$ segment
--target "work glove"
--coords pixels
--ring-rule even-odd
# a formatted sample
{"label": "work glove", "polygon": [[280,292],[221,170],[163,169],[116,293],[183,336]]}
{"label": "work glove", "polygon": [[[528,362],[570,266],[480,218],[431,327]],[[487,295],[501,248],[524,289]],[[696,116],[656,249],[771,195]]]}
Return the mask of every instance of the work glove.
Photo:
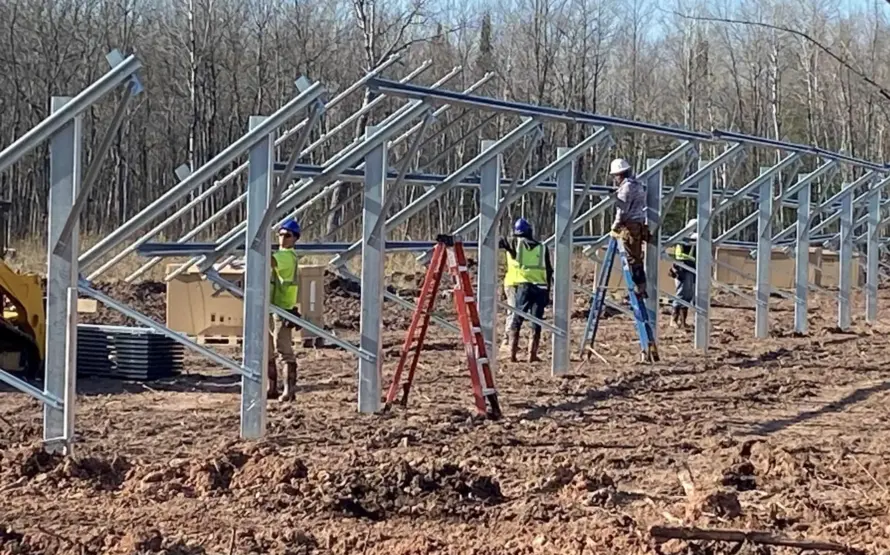
{"label": "work glove", "polygon": [[506,249],[510,246],[506,239],[502,238],[500,238],[498,242],[498,245],[500,249]]}
{"label": "work glove", "polygon": [[[298,330],[302,327],[289,320],[285,320],[284,326],[290,329]],[[295,307],[288,312],[299,318],[302,318],[302,316],[298,309]]]}

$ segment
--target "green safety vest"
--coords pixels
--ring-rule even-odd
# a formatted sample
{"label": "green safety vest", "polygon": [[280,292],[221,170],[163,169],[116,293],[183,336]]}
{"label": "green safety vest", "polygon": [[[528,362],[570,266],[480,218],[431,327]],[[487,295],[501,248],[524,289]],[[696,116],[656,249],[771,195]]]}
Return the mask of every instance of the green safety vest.
{"label": "green safety vest", "polygon": [[695,262],[695,248],[691,245],[677,244],[675,247],[674,258],[679,261],[684,261]]}
{"label": "green safety vest", "polygon": [[299,257],[293,249],[279,249],[272,254],[276,264],[271,273],[271,304],[286,310],[291,310],[298,304],[299,284]]}
{"label": "green safety vest", "polygon": [[530,249],[526,248],[524,241],[520,240],[517,245],[515,259],[507,252],[507,270],[504,282],[504,286],[513,287],[525,283],[530,283],[540,285],[547,285],[545,261],[545,246],[541,243]]}

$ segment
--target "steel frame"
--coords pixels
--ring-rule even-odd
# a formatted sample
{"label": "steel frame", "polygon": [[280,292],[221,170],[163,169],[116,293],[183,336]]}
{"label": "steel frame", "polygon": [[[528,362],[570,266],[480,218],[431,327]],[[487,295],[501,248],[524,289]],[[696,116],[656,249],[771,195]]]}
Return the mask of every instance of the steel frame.
{"label": "steel frame", "polygon": [[[659,295],[671,296],[658,281],[658,266],[668,248],[695,230],[698,244],[694,274],[709,278],[696,280],[694,347],[705,352],[709,348],[711,288],[719,287],[754,301],[757,308],[754,337],[769,336],[770,263],[775,249],[793,250],[796,263],[794,293],[796,331],[806,334],[810,245],[839,242],[838,324],[845,329],[851,325],[852,259],[857,248],[866,254],[866,322],[877,321],[882,229],[890,220],[883,191],[890,182],[890,166],[819,148],[721,130],[702,132],[588,113],[487,98],[472,94],[490,75],[460,93],[443,88],[462,69],[457,67],[429,87],[410,83],[432,65],[427,61],[399,82],[379,77],[399,58],[394,55],[325,104],[323,86],[302,76],[295,84],[299,94],[269,116],[252,116],[247,133],[200,168],[178,167],[179,184],[78,257],[77,219],[109,143],[105,139],[81,183],[79,114],[123,82],[130,83],[109,128],[118,129],[130,97],[142,91],[135,74],[140,62],[114,53],[108,57],[114,68],[76,98],[54,98],[52,115],[0,154],[1,171],[46,139],[51,141],[48,331],[66,340],[47,352],[47,377],[44,392],[0,371],[1,379],[45,402],[45,439],[70,449],[73,438],[77,292],[90,296],[242,375],[241,436],[247,438],[263,437],[266,423],[265,383],[270,312],[299,325],[358,356],[358,411],[372,413],[380,409],[382,374],[381,310],[385,299],[413,309],[413,303],[385,291],[384,265],[387,252],[414,251],[422,262],[433,241],[387,241],[387,232],[404,223],[456,187],[479,189],[479,215],[454,228],[453,234],[478,236],[465,244],[478,248],[478,291],[484,339],[492,345],[496,341],[500,306],[522,313],[498,300],[498,238],[504,217],[514,203],[529,193],[556,193],[554,234],[543,239],[555,252],[553,323],[522,314],[552,332],[551,374],[558,377],[569,373],[571,336],[570,313],[573,289],[590,294],[571,282],[571,259],[576,246],[592,259],[608,237],[575,235],[614,206],[613,185],[575,182],[581,157],[593,153],[593,173],[598,173],[615,143],[613,132],[643,133],[676,142],[664,156],[637,162],[647,195],[648,223],[654,239],[645,253],[650,295],[646,305],[656,331]],[[362,236],[353,242],[300,244],[299,252],[334,254],[329,264],[362,283],[360,344],[354,345],[268,303],[269,228],[306,211],[342,183],[361,183],[362,209]],[[243,365],[203,347],[97,291],[90,283],[132,252],[151,258],[127,280],[137,279],[166,256],[192,256],[166,277],[167,281],[196,264],[205,277],[244,301],[244,360]],[[502,137],[485,137],[477,154],[449,175],[430,174],[414,167],[416,155],[472,110],[519,121]],[[524,179],[504,175],[506,152],[512,152],[526,166],[545,126],[567,124],[585,125],[591,133],[577,145],[558,148],[553,161]],[[215,216],[171,243],[150,242],[171,223],[247,170],[245,191]],[[740,245],[752,249],[757,262],[753,296],[714,280],[715,246]],[[366,129],[365,135],[316,166],[300,161],[386,99],[408,101]],[[311,131],[325,110],[368,86],[378,97],[308,146]],[[92,271],[87,280],[79,277],[79,267],[99,264],[118,246],[245,154],[248,159]],[[756,148],[786,156],[741,187],[732,187],[743,162]],[[190,242],[245,200],[247,218],[212,243]],[[677,198],[695,203],[698,223],[672,232],[665,223]],[[240,256],[246,256],[244,291],[221,277],[219,271]],[[392,214],[397,195],[387,193],[403,186],[424,186],[424,193]],[[431,124],[453,106],[465,111],[431,135]],[[865,174],[847,185],[834,182],[843,164]],[[276,161],[275,152],[287,139],[295,143],[286,162]],[[796,222],[774,235],[775,222],[792,210]],[[731,239],[756,221],[755,242]],[[835,194],[811,209],[814,188]],[[700,159],[703,147],[725,147],[713,160]],[[362,271],[356,277],[345,265],[360,254]],[[305,111],[306,117],[293,128],[278,132],[291,118]],[[457,327],[436,315],[437,325],[454,332]],[[401,144],[405,151],[393,165],[387,163]],[[432,163],[458,144],[454,141],[435,155]],[[797,172],[804,164],[822,164],[809,172]],[[838,231],[817,235],[839,221]],[[459,141],[475,139],[478,126]],[[742,202],[756,205],[738,214]]]}
{"label": "steel frame", "polygon": [[[48,219],[46,337],[52,337],[45,348],[43,388],[38,388],[1,369],[0,380],[41,401],[44,409],[43,439],[47,450],[71,454],[75,437],[77,294],[78,262],[76,255],[79,245],[79,221],[81,213],[112,140],[124,118],[130,98],[143,92],[137,73],[143,64],[133,56],[123,57],[119,51],[113,50],[105,57],[111,69],[74,97],[56,96],[51,98],[50,115],[0,152],[0,172],[4,171],[43,143],[49,141],[50,157]],[[110,123],[89,165],[85,178],[81,179],[83,156],[82,114],[121,86],[126,88]]]}

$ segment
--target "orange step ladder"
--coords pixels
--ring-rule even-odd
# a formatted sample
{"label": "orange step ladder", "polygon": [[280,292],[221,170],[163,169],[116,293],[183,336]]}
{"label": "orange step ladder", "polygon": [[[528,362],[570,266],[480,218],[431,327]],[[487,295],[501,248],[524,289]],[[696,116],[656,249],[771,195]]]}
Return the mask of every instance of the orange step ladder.
{"label": "orange step ladder", "polygon": [[397,396],[400,380],[407,364],[408,373],[404,384],[401,405],[406,406],[409,393],[425,338],[446,264],[453,278],[454,303],[465,349],[475,403],[478,412],[492,419],[500,419],[501,413],[484,340],[481,331],[477,306],[461,240],[448,235],[439,235],[436,239],[436,244],[400,355],[400,359],[384,402],[384,411],[389,410]]}

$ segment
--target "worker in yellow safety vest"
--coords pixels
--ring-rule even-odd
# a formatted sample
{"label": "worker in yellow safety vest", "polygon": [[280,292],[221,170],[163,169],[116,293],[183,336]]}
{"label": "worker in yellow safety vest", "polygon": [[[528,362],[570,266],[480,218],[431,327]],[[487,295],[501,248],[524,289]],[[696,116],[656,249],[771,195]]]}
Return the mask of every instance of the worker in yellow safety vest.
{"label": "worker in yellow safety vest", "polygon": [[[512,244],[501,238],[498,245],[506,251],[507,272],[504,281],[504,287],[515,287],[514,307],[539,319],[543,318],[545,308],[549,304],[553,273],[549,251],[545,245],[534,239],[531,225],[521,217],[514,224],[513,232],[514,240]],[[515,311],[510,324],[510,360],[516,363],[519,344],[520,329],[525,318]],[[539,361],[538,354],[542,329],[539,324],[532,322],[533,335],[529,350],[529,362]]]}
{"label": "worker in yellow safety vest", "polygon": [[[278,232],[279,248],[272,254],[271,287],[270,303],[299,317],[301,313],[296,309],[299,299],[299,257],[294,249],[295,243],[300,239],[301,227],[297,221],[291,218],[283,223]],[[278,397],[277,384],[278,368],[276,358],[284,365],[284,386],[281,401],[293,401],[295,394],[297,371],[297,365],[293,345],[292,331],[298,326],[274,313],[270,321],[270,348],[268,368],[269,382],[267,397],[273,399]]]}
{"label": "worker in yellow safety vest", "polygon": [[[696,256],[694,243],[697,239],[697,234],[693,233],[690,239],[684,238],[674,248],[673,257],[676,261],[670,269],[670,276],[674,278],[677,298],[689,304],[693,302],[695,291],[695,275],[694,271]],[[671,327],[681,326],[687,329],[688,306],[675,299],[672,304],[673,306]],[[686,227],[697,225],[697,219],[692,219],[687,222]]]}

